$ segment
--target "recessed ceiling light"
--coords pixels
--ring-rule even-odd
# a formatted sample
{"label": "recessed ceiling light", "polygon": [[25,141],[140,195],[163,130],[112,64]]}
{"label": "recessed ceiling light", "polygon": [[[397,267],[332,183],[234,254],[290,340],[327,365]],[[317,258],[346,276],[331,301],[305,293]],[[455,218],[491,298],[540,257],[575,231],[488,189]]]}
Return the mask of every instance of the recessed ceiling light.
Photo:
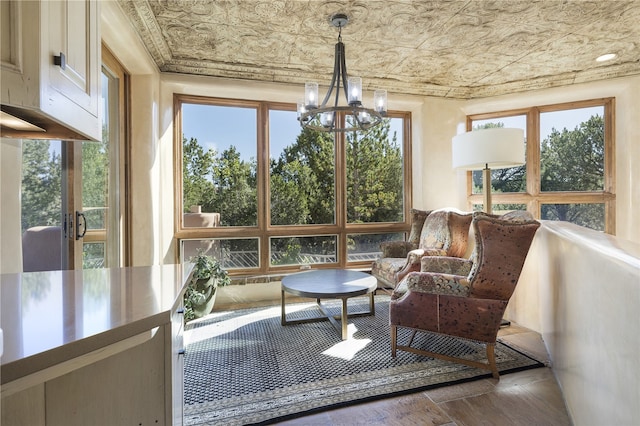
{"label": "recessed ceiling light", "polygon": [[596,59],[597,62],[603,62],[612,60],[616,58],[617,56],[617,54],[613,53],[607,53],[609,54],[605,54],[598,57]]}

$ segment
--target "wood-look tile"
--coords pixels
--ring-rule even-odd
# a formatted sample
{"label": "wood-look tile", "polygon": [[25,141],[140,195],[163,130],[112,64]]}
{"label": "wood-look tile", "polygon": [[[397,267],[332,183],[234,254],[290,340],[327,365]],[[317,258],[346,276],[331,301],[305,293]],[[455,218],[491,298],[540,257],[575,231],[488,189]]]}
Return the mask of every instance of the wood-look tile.
{"label": "wood-look tile", "polygon": [[277,425],[282,426],[332,426],[334,425],[326,412],[323,412],[315,414],[298,418],[276,423]]}
{"label": "wood-look tile", "polygon": [[500,375],[500,380],[496,380],[494,383],[496,390],[508,390],[509,387],[516,386],[520,386],[536,382],[538,381],[551,379],[555,381],[555,378],[552,371],[548,366],[543,368],[539,368],[522,371],[515,374]]}
{"label": "wood-look tile", "polygon": [[544,398],[534,395],[523,386],[514,387],[510,389],[493,392],[465,399],[446,402],[440,405],[458,425],[493,425],[528,426],[534,424],[540,426],[546,425],[553,426],[571,425],[568,416],[559,414],[545,403]]}
{"label": "wood-look tile", "polygon": [[545,345],[540,335],[532,331],[526,331],[522,332],[499,336],[500,340],[543,363],[547,364],[551,361]]}
{"label": "wood-look tile", "polygon": [[[356,426],[360,425],[375,426],[400,426],[418,424],[423,425],[444,426],[453,424],[448,415],[444,412],[432,401],[422,393],[416,393],[403,396],[390,398],[362,404],[332,410],[322,413],[327,416],[314,415],[279,423],[280,426],[321,425],[343,425]],[[327,418],[331,421],[326,422]]]}
{"label": "wood-look tile", "polygon": [[557,424],[571,424],[571,422],[566,409],[566,405],[562,394],[555,378],[553,377],[548,379],[534,382],[522,386],[530,393],[530,394],[539,399],[547,408],[547,412],[549,413],[553,412],[553,417],[557,419],[559,423]]}
{"label": "wood-look tile", "polygon": [[492,381],[494,379],[484,379],[450,386],[446,386],[426,391],[425,394],[432,400],[437,403],[474,396],[485,393],[490,392],[495,390],[495,386]]}
{"label": "wood-look tile", "polygon": [[[513,403],[509,401],[508,397],[501,399],[497,404],[491,392],[473,397],[450,401],[440,404],[441,408],[445,410],[457,425],[463,426],[490,425],[498,426],[505,425],[515,425],[513,418],[509,416],[509,411],[515,408]],[[537,424],[534,422],[530,422],[526,425]]]}
{"label": "wood-look tile", "polygon": [[498,337],[501,338],[501,337],[513,334],[518,334],[524,332],[530,331],[530,330],[520,326],[519,325],[515,323],[511,323],[511,325],[504,327],[499,328]]}
{"label": "wood-look tile", "polygon": [[450,418],[432,401],[422,393],[416,393],[403,396],[389,398],[358,406],[350,410],[337,410],[328,413],[335,424],[387,425],[394,426],[399,426],[411,424],[432,425],[437,425],[441,426],[451,422]]}

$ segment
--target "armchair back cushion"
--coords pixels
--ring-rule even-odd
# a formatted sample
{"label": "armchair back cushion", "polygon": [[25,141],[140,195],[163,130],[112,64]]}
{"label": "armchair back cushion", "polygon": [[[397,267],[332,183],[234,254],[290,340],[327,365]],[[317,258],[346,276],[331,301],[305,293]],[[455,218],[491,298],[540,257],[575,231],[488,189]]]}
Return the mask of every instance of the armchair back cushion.
{"label": "armchair back cushion", "polygon": [[524,216],[506,215],[498,219],[484,216],[477,213],[474,222],[474,232],[481,237],[476,239],[476,259],[469,275],[470,287],[469,297],[508,301],[514,291],[535,233],[540,225],[539,222],[528,219]]}
{"label": "armchair back cushion", "polygon": [[420,236],[419,248],[424,249],[428,249],[432,248],[441,249],[446,252],[446,256],[455,257],[463,257],[467,249],[469,228],[473,216],[469,213],[466,213],[452,209],[440,209],[432,212],[425,221]]}
{"label": "armchair back cushion", "polygon": [[469,228],[472,218],[472,214],[448,208],[438,210],[428,211],[412,210],[412,226],[408,241],[400,241],[386,242],[381,245],[382,257],[373,262],[371,272],[384,287],[393,287],[410,272],[420,270],[420,258],[424,255],[461,257],[467,251]]}
{"label": "armchair back cushion", "polygon": [[411,229],[407,241],[417,246],[419,243],[422,230],[424,223],[426,219],[432,211],[430,210],[428,211],[415,209],[411,209],[410,217],[411,223]]}

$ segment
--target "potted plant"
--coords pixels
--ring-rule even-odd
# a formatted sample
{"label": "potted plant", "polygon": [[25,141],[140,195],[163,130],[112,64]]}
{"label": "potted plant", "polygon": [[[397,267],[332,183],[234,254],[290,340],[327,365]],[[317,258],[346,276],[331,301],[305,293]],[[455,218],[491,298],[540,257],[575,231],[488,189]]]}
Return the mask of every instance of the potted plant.
{"label": "potted plant", "polygon": [[185,321],[187,321],[207,315],[211,312],[215,301],[216,291],[217,287],[230,284],[230,279],[228,273],[222,267],[219,261],[211,256],[207,255],[202,252],[198,252],[195,256],[191,257],[190,262],[194,264],[194,268],[192,280],[188,285],[184,297],[184,313]]}

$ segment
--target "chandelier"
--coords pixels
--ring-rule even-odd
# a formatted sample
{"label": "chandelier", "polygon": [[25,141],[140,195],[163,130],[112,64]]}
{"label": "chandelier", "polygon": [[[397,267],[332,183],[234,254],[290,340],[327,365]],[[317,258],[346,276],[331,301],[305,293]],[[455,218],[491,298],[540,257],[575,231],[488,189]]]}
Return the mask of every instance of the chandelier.
{"label": "chandelier", "polygon": [[[303,102],[299,102],[297,107],[298,119],[302,127],[324,132],[331,132],[366,131],[380,124],[387,111],[387,90],[375,90],[374,95],[374,109],[365,108],[362,104],[362,81],[360,77],[348,77],[345,60],[345,48],[341,38],[341,30],[349,21],[346,14],[336,14],[331,17],[330,21],[333,26],[338,28],[338,41],[335,46],[335,57],[333,74],[330,86],[322,103],[318,106],[318,82],[305,82],[305,96]],[[337,121],[337,112],[344,112],[346,116],[343,128]],[[340,107],[339,102],[341,85],[347,104]],[[328,104],[333,94],[333,105]]]}

